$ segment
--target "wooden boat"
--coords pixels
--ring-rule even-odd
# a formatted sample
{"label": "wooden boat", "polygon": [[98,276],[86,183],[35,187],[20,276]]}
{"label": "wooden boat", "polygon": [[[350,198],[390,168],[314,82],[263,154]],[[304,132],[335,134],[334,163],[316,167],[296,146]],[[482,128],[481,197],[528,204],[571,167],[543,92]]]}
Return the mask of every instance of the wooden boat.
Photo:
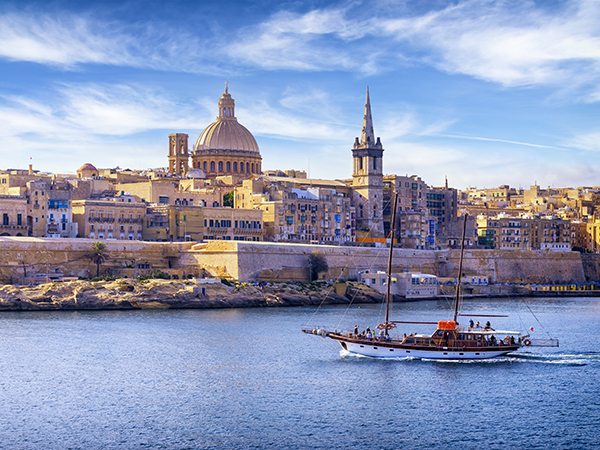
{"label": "wooden boat", "polygon": [[[321,328],[304,328],[303,332],[329,338],[339,342],[343,349],[351,353],[368,357],[383,358],[411,357],[425,359],[477,360],[499,357],[529,346],[558,347],[558,339],[531,339],[529,334],[522,335],[519,331],[493,330],[488,322],[484,328],[464,327],[457,322],[457,317],[508,317],[496,315],[459,314],[460,289],[467,215],[464,219],[458,277],[454,307],[453,320],[444,320],[436,322],[410,322],[389,320],[390,302],[390,290],[393,244],[395,229],[396,195],[394,201],[388,270],[385,321],[377,326],[377,330],[366,330],[359,333],[358,327],[351,331],[331,331]],[[431,334],[414,334],[392,337],[390,331],[396,329],[398,324],[435,324],[438,328]]]}

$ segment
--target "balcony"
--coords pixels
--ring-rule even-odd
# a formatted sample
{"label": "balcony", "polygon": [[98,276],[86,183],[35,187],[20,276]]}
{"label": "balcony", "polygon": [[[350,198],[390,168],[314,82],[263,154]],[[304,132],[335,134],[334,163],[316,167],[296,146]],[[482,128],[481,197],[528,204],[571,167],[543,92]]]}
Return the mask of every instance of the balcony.
{"label": "balcony", "polygon": [[233,229],[234,235],[242,235],[259,236],[263,234],[265,230],[261,229],[243,228],[235,228]]}
{"label": "balcony", "polygon": [[224,235],[228,233],[229,228],[221,227],[206,227],[204,233],[207,234],[215,235],[217,234]]}

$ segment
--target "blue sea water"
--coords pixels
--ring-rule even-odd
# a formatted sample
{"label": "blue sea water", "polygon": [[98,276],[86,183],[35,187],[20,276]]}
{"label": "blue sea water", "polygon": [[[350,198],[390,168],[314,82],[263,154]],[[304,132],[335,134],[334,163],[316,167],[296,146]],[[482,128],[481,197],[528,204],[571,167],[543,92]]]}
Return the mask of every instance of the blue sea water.
{"label": "blue sea water", "polygon": [[[334,341],[300,333],[301,326],[326,325],[340,328],[371,327],[381,320],[381,305],[325,306],[321,308],[272,308],[268,309],[2,313],[0,317],[0,449],[128,449],[132,448],[173,449],[464,449],[591,449],[600,446],[600,299],[539,299],[465,301],[462,311],[486,314],[509,314],[510,318],[494,318],[492,322],[497,328],[522,330],[534,327],[533,338],[559,337],[560,348],[529,348],[503,358],[477,362],[426,361],[410,359],[371,359],[344,354]],[[395,304],[392,315],[399,320],[447,320],[450,306],[444,301]],[[429,331],[428,325],[410,326],[406,331]]]}

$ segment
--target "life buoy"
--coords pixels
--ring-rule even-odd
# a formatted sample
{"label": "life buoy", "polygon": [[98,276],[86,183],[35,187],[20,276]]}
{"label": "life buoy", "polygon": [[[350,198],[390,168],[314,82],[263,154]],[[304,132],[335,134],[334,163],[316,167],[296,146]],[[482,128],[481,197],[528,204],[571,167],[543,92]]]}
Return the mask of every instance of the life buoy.
{"label": "life buoy", "polygon": [[531,345],[531,341],[529,339],[525,339],[523,342],[523,343],[525,346],[529,346]]}
{"label": "life buoy", "polygon": [[386,329],[386,324],[382,323],[381,323],[377,325],[377,328],[381,330]]}
{"label": "life buoy", "polygon": [[510,344],[510,337],[508,336],[506,336],[504,340],[505,344],[508,345]]}
{"label": "life buoy", "polygon": [[390,330],[396,327],[396,324],[392,323],[382,323],[377,325],[377,328],[381,330]]}

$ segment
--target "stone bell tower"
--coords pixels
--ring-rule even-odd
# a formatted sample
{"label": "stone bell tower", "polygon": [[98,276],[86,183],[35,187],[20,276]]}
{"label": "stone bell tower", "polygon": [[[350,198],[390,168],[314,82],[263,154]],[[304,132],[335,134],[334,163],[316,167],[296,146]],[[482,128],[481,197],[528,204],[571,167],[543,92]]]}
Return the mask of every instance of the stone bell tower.
{"label": "stone bell tower", "polygon": [[189,168],[188,135],[181,133],[169,134],[169,152],[168,156],[169,164],[169,173],[171,174],[185,176]]}
{"label": "stone bell tower", "polygon": [[371,110],[369,91],[367,87],[363,124],[361,138],[356,137],[352,150],[353,158],[353,178],[352,182],[353,194],[353,203],[356,208],[356,230],[369,230],[369,232],[364,231],[363,236],[378,238],[384,237],[383,214],[383,165],[382,156],[384,150],[379,137],[375,138]]}

